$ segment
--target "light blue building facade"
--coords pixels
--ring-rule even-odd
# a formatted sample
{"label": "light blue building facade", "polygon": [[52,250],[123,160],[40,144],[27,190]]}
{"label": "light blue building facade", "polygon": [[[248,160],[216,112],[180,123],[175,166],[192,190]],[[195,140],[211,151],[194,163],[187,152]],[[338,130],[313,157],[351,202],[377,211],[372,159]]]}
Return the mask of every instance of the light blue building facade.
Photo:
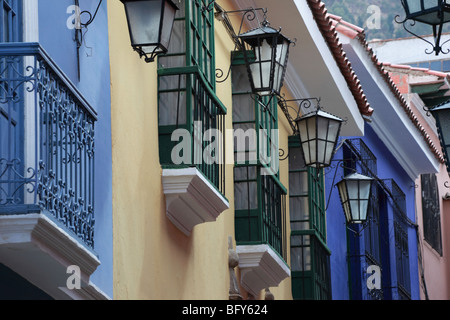
{"label": "light blue building facade", "polygon": [[107,299],[113,297],[112,244],[112,175],[110,93],[107,5],[106,1],[74,0],[0,0],[0,227],[0,279],[0,298],[85,299]]}

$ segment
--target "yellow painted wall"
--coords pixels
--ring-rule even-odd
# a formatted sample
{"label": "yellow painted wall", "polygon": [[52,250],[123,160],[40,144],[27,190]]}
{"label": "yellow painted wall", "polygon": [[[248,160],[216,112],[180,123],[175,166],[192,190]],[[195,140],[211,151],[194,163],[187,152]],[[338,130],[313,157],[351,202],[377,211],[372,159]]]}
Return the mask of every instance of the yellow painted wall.
{"label": "yellow painted wall", "polygon": [[[109,0],[108,5],[110,45],[112,104],[113,198],[114,256],[114,299],[224,299],[228,299],[229,282],[228,263],[228,236],[234,236],[234,222],[233,169],[232,165],[227,165],[226,196],[230,203],[230,209],[222,213],[216,222],[202,224],[195,227],[190,237],[186,237],[167,219],[165,203],[161,180],[162,169],[159,163],[157,101],[157,63],[146,64],[131,48],[124,8],[119,0]],[[216,22],[216,66],[227,71],[230,63],[230,52],[235,48],[220,22]],[[217,86],[217,94],[228,110],[226,122],[227,129],[232,129],[231,79]],[[290,277],[282,282],[278,288],[270,288],[277,300],[292,299]],[[280,147],[287,151],[287,137],[290,133],[288,125],[280,120]],[[281,182],[288,187],[288,173],[287,160],[281,163]],[[233,152],[232,141],[227,140],[227,152]],[[223,0],[220,4],[227,7]],[[280,110],[280,119],[284,117]]]}

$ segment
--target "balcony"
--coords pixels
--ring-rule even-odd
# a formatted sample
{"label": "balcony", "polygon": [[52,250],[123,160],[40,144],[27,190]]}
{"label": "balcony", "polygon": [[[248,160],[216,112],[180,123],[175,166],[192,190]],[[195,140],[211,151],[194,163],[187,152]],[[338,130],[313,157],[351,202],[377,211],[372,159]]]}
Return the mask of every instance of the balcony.
{"label": "balcony", "polygon": [[275,177],[261,174],[260,170],[255,169],[259,167],[243,167],[235,169],[235,219],[237,250],[239,257],[239,267],[241,271],[241,285],[254,296],[258,296],[259,292],[266,288],[278,286],[284,279],[290,276],[290,269],[286,262],[287,258],[286,200],[286,191]]}
{"label": "balcony", "polygon": [[159,78],[159,131],[160,161],[163,169],[162,178],[163,187],[166,198],[166,210],[168,219],[181,231],[188,237],[196,225],[208,222],[214,222],[222,212],[229,208],[229,203],[225,196],[225,121],[226,109],[210,86],[197,66],[163,69],[158,70]]}
{"label": "balcony", "polygon": [[[69,297],[76,293],[64,293],[56,288],[65,287],[67,265],[80,265],[84,285],[89,288],[89,277],[100,263],[94,251],[94,128],[96,113],[75,87],[38,43],[1,43],[0,48],[0,261],[33,283],[40,283],[40,277],[35,274],[37,270],[54,280],[51,286],[41,283],[45,290],[54,297]],[[28,267],[32,262],[34,271]],[[33,253],[33,261],[28,260]]]}

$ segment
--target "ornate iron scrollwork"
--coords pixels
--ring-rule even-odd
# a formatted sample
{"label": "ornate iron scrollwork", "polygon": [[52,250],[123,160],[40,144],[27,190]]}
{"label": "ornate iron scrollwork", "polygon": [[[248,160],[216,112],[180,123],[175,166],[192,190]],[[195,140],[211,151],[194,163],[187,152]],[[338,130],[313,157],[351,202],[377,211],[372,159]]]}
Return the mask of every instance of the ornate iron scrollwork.
{"label": "ornate iron scrollwork", "polygon": [[[51,214],[90,247],[94,247],[94,159],[95,151],[94,128],[95,118],[78,93],[59,74],[52,66],[51,62],[38,53],[32,54],[16,54],[9,56],[0,56],[0,106],[9,119],[6,123],[8,132],[15,132],[8,135],[0,136],[2,143],[8,147],[0,149],[0,210],[10,211],[19,206],[33,205]],[[22,123],[26,117],[30,118],[26,136],[20,133]],[[25,115],[11,116],[17,110],[25,110]],[[17,151],[19,143],[26,151],[26,155]]]}
{"label": "ornate iron scrollwork", "polygon": [[[400,15],[398,15],[394,18],[395,22],[402,25],[405,31],[417,38],[418,38],[429,44],[432,48],[432,50],[426,49],[425,48],[425,53],[428,54],[432,54],[433,52],[437,55],[440,53],[446,54],[450,53],[450,49],[445,50],[444,52],[443,47],[448,41],[449,43],[450,39],[440,44],[440,31],[439,33],[439,37],[435,25],[433,28],[434,37],[435,41],[435,44],[434,44],[426,39],[424,37],[420,36],[409,29],[409,27],[413,27],[415,26],[416,22],[417,21],[407,19],[401,20]],[[408,21],[409,22],[409,26],[408,28],[407,25]]]}

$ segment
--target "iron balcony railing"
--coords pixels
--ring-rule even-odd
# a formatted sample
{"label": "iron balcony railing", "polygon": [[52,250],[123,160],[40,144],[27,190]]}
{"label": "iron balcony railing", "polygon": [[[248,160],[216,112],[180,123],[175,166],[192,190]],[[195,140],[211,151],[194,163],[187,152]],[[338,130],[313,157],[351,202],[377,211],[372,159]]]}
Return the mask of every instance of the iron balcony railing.
{"label": "iron balcony railing", "polygon": [[37,43],[1,43],[0,48],[0,214],[20,214],[34,212],[42,212],[54,218],[72,232],[88,247],[94,248],[94,124],[96,120],[96,113],[78,90]]}

